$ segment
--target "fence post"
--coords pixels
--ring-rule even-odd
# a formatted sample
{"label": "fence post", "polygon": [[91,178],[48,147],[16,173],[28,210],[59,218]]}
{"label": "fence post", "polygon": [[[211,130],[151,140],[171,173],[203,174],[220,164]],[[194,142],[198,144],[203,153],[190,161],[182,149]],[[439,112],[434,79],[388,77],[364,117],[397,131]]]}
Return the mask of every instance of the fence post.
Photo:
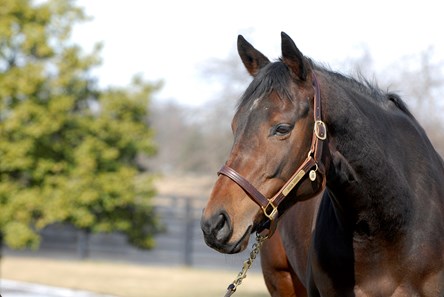
{"label": "fence post", "polygon": [[185,235],[184,242],[184,265],[187,266],[191,266],[192,264],[193,242],[193,228],[194,220],[192,204],[192,199],[188,198],[186,198],[185,211],[185,224],[184,237]]}
{"label": "fence post", "polygon": [[89,258],[89,243],[90,231],[85,229],[79,229],[77,232],[77,252],[80,259],[83,260]]}

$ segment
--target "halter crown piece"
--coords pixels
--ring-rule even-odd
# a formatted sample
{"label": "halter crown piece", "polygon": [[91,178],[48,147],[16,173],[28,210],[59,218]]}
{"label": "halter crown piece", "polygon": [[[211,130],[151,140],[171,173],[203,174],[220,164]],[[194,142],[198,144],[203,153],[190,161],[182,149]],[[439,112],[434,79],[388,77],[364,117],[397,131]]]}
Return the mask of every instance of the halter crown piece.
{"label": "halter crown piece", "polygon": [[268,199],[263,195],[243,177],[230,167],[225,165],[218,171],[218,175],[222,175],[226,176],[232,180],[242,188],[254,202],[260,206],[264,214],[270,222],[269,232],[264,236],[268,238],[273,235],[277,224],[278,212],[278,207],[284,200],[294,187],[297,186],[308,173],[310,181],[315,181],[317,177],[317,172],[322,173],[318,164],[322,155],[323,143],[327,138],[327,129],[325,124],[322,120],[321,105],[320,90],[316,76],[313,71],[312,76],[314,92],[314,126],[311,147],[305,160],[286,183],[272,198]]}

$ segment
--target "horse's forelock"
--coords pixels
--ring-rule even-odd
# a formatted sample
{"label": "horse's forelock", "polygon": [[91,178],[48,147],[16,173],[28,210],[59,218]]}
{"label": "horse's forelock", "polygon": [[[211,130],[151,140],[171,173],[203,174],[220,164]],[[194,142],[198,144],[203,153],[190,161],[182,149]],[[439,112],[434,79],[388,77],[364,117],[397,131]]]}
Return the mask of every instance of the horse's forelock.
{"label": "horse's forelock", "polygon": [[248,104],[252,104],[253,101],[259,98],[263,98],[270,94],[271,92],[275,91],[281,99],[293,100],[290,90],[291,75],[289,70],[285,64],[279,61],[273,63],[269,64],[260,71],[250,84],[246,91],[245,91],[238,104],[238,109]]}

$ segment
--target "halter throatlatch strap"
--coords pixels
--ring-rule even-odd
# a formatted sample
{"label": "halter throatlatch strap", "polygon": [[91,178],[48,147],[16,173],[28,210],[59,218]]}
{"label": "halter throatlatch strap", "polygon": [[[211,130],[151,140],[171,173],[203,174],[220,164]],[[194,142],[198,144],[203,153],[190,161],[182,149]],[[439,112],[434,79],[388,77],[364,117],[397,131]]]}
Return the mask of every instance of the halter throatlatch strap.
{"label": "halter throatlatch strap", "polygon": [[278,212],[278,207],[291,191],[294,187],[298,185],[305,176],[309,173],[309,177],[312,181],[316,180],[318,170],[322,175],[324,168],[319,166],[319,161],[322,155],[323,142],[327,137],[327,131],[326,126],[322,119],[320,91],[316,76],[313,71],[312,77],[314,92],[314,126],[311,147],[307,157],[303,163],[299,167],[292,176],[285,184],[272,198],[268,199],[263,195],[249,182],[232,168],[225,165],[218,171],[218,175],[222,174],[228,177],[241,187],[249,196],[252,200],[260,206],[264,214],[271,222],[267,236],[268,238],[273,234],[277,224]]}

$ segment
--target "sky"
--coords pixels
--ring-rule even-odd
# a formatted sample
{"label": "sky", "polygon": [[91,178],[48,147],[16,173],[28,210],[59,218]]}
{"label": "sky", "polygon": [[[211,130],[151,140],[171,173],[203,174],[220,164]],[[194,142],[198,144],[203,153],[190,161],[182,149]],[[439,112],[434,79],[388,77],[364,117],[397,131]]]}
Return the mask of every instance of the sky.
{"label": "sky", "polygon": [[237,35],[241,34],[272,61],[280,56],[280,32],[284,31],[291,37],[302,52],[316,61],[330,65],[335,71],[337,65],[346,60],[360,55],[364,46],[369,49],[375,68],[386,67],[402,57],[419,53],[433,46],[435,56],[444,61],[444,19],[440,2],[435,0],[408,1],[386,0],[361,1],[357,0],[321,0],[317,1],[277,0],[270,1],[256,0],[227,0],[221,1],[197,0],[77,0],[78,3],[93,20],[75,26],[72,39],[88,51],[98,42],[102,42],[104,46],[101,53],[102,64],[95,72],[101,86],[127,86],[134,75],[139,74],[147,80],[152,82],[163,81],[163,87],[155,96],[156,100],[165,101],[171,100],[185,105],[196,106],[204,105],[216,96],[216,88],[202,75],[202,69],[213,59],[225,59],[236,50]]}

